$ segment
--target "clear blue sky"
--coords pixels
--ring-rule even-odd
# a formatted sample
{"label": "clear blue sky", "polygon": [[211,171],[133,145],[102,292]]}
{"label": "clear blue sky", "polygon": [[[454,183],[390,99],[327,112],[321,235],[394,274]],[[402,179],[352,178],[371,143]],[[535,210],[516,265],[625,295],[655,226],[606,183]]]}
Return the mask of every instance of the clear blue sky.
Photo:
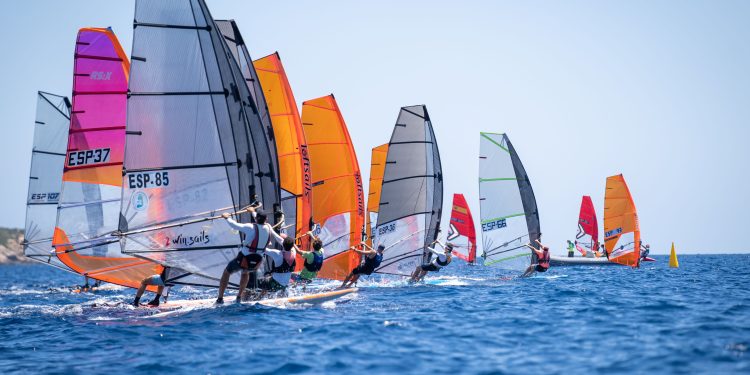
{"label": "clear blue sky", "polygon": [[[744,1],[408,1],[208,2],[214,17],[236,19],[255,59],[279,50],[298,102],[334,92],[348,124],[366,180],[369,175],[370,149],[388,140],[400,106],[425,103],[432,117],[443,160],[446,222],[453,192],[464,192],[478,218],[477,156],[479,131],[507,132],[524,162],[537,196],[544,238],[560,253],[565,240],[574,237],[581,194],[591,195],[601,218],[605,177],[623,172],[634,196],[645,241],[652,243],[653,252],[666,252],[672,240],[681,252],[738,252],[750,250],[742,238],[750,209],[748,166],[750,159],[750,2]],[[80,1],[11,2],[0,15],[2,56],[0,60],[0,153],[0,226],[23,227],[37,89],[69,95],[71,89],[73,48],[77,29],[86,26],[112,26],[128,52],[132,42],[133,1]]]}

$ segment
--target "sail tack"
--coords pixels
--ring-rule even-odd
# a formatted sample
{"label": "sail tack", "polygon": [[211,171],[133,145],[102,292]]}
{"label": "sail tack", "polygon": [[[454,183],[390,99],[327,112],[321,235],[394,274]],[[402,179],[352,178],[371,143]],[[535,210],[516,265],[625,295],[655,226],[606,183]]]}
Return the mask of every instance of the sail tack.
{"label": "sail tack", "polygon": [[71,104],[67,97],[57,95],[44,92],[38,92],[30,176],[27,200],[26,220],[25,224],[24,255],[34,260],[41,262],[66,270],[71,270],[58,259],[52,246],[52,242],[62,181],[63,167],[65,163]]}
{"label": "sail tack", "polygon": [[[138,0],[136,4],[127,126],[127,147],[122,178],[121,216],[119,230],[122,235],[123,252],[215,280],[220,277],[228,261],[236,256],[241,242],[240,235],[230,230],[225,220],[215,218],[221,213],[241,210],[257,200],[269,214],[269,222],[274,223],[274,212],[280,209],[277,161],[272,128],[263,125],[259,110],[233,54],[202,0],[188,0],[167,2]],[[243,222],[251,221],[249,213],[241,213],[237,219]]]}
{"label": "sail tack", "polygon": [[465,198],[462,194],[454,194],[447,241],[454,245],[453,254],[461,259],[470,263],[474,263],[476,259],[476,234],[472,215]]}
{"label": "sail tack", "polygon": [[[309,237],[300,237],[310,229],[310,224],[312,217],[312,180],[310,158],[303,128],[296,102],[278,53],[257,60],[253,63],[265,95],[276,141],[279,162],[281,194],[281,202],[285,215],[287,228],[286,233],[301,238],[301,246],[306,249]],[[304,262],[298,262],[298,267],[302,267]]]}
{"label": "sail tack", "polygon": [[533,191],[528,177],[517,153],[506,134],[480,133],[479,182],[480,204],[484,263],[515,271],[524,271],[535,259],[530,250],[523,245],[533,243],[540,238],[539,216]]}
{"label": "sail tack", "polygon": [[416,266],[430,259],[423,259],[424,248],[437,239],[443,203],[443,178],[439,153],[429,115],[425,106],[421,105],[401,108],[388,147],[384,170],[376,228],[373,234],[373,244],[385,246],[384,259],[376,272],[380,273],[407,276],[413,272]]}
{"label": "sail tack", "polygon": [[302,112],[302,123],[309,153],[312,175],[312,196],[314,232],[321,240],[326,251],[326,259],[318,277],[333,279],[344,279],[358,263],[359,256],[348,248],[361,242],[365,222],[364,217],[365,213],[363,191],[360,170],[355,151],[345,123],[333,94],[304,102]]}
{"label": "sail tack", "polygon": [[616,263],[637,267],[640,259],[640,232],[637,214],[634,202],[622,174],[608,177],[606,181],[604,217],[604,232],[605,248],[609,256],[609,260]]}
{"label": "sail tack", "polygon": [[129,61],[112,30],[104,28],[82,28],[78,34],[75,57],[72,110],[64,169],[62,190],[53,242],[58,258],[76,272],[98,280],[134,288],[138,287],[143,278],[161,272],[161,267],[151,262],[123,255],[116,237],[111,235],[118,227],[122,169],[125,141],[126,106],[129,71]]}
{"label": "sail tack", "polygon": [[578,231],[576,235],[576,239],[580,248],[579,251],[586,252],[598,251],[599,242],[598,241],[598,224],[596,214],[593,203],[590,196],[583,196],[580,209],[578,224]]}

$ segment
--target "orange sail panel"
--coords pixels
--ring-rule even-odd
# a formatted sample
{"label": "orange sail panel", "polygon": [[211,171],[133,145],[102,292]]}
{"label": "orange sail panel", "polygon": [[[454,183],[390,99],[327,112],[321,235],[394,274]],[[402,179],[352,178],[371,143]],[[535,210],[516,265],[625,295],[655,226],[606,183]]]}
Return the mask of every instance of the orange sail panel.
{"label": "orange sail panel", "polygon": [[130,64],[127,57],[112,30],[107,28],[84,28],[79,31],[76,46],[74,69],[73,99],[67,153],[64,166],[62,190],[53,242],[58,258],[73,270],[94,279],[129,287],[137,288],[145,277],[162,272],[162,267],[156,263],[122,255],[118,238],[110,234],[118,229],[125,136],[128,81]]}
{"label": "orange sail panel", "polygon": [[302,112],[302,123],[309,151],[312,176],[314,233],[323,241],[326,259],[318,277],[342,280],[359,262],[359,256],[348,248],[359,243],[364,229],[364,201],[360,170],[355,151],[345,123],[333,95],[330,95],[304,102]]}
{"label": "orange sail panel", "polygon": [[636,208],[629,190],[622,174],[608,177],[606,183],[604,218],[604,228],[605,246],[610,261],[621,264],[635,267],[639,266],[640,250],[640,233]]}
{"label": "orange sail panel", "polygon": [[[252,62],[255,68],[264,93],[273,128],[279,161],[281,194],[281,204],[286,217],[287,233],[292,234],[300,238],[302,248],[306,248],[310,238],[301,236],[309,230],[312,216],[312,192],[310,159],[308,153],[308,148],[298,109],[289,83],[278,52]],[[297,269],[303,268],[303,262],[297,261]]]}
{"label": "orange sail panel", "polygon": [[367,243],[372,248],[372,232],[377,223],[377,217],[379,209],[379,204],[383,177],[385,169],[387,153],[389,144],[386,143],[372,149],[370,174],[367,207],[366,225]]}

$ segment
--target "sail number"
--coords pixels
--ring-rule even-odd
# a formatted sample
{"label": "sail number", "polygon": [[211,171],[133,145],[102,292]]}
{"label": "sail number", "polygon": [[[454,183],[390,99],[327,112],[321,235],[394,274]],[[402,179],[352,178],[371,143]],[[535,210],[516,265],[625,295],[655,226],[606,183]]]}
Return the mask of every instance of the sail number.
{"label": "sail number", "polygon": [[485,232],[491,231],[497,229],[503,228],[507,226],[506,219],[500,219],[498,220],[494,220],[486,223],[482,223],[482,231]]}
{"label": "sail number", "polygon": [[380,227],[378,227],[378,234],[379,236],[387,233],[394,232],[396,228],[396,223],[389,223],[391,224],[384,225]]}
{"label": "sail number", "polygon": [[168,186],[170,181],[169,179],[168,172],[164,171],[165,172],[145,172],[129,174],[128,177],[128,184],[130,189],[147,188],[158,188]]}
{"label": "sail number", "polygon": [[74,167],[108,162],[110,158],[110,148],[101,148],[99,149],[75,151],[68,152],[67,163],[67,167]]}

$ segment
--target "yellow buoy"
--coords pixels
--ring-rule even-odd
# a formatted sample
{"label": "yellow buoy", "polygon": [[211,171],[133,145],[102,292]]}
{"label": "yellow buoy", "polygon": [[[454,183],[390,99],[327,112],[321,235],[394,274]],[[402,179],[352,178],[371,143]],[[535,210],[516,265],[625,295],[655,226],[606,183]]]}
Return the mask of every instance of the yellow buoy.
{"label": "yellow buoy", "polygon": [[671,252],[670,254],[669,265],[670,268],[679,268],[679,264],[677,256],[675,250],[674,243],[672,243]]}

